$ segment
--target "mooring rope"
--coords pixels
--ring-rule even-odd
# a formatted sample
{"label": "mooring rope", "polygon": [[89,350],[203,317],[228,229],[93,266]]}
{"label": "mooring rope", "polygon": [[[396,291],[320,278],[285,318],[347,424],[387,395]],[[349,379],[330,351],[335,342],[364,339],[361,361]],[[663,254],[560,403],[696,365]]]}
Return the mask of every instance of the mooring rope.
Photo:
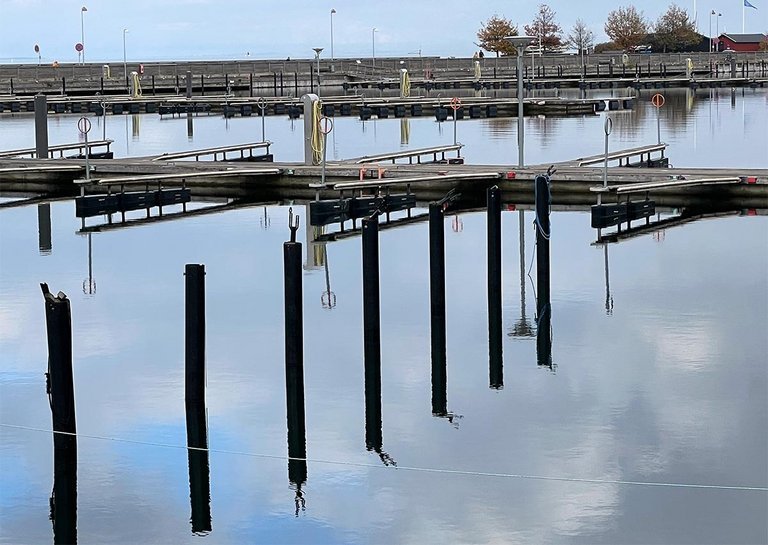
{"label": "mooring rope", "polygon": [[694,489],[768,492],[768,486],[750,486],[683,483],[648,481],[637,481],[538,475],[451,469],[413,466],[387,466],[362,462],[305,458],[220,449],[203,448],[103,436],[88,434],[55,431],[47,429],[0,423],[0,427],[30,431],[59,434],[67,436],[182,450],[190,450],[276,460],[292,461],[372,469],[387,469],[438,474],[501,478],[591,484],[637,486]]}

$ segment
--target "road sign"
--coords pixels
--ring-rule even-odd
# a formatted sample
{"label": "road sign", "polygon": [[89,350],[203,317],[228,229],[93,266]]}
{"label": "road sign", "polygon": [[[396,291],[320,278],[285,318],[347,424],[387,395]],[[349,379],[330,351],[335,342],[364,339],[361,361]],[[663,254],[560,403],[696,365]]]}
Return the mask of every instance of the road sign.
{"label": "road sign", "polygon": [[91,128],[91,123],[89,119],[85,117],[81,117],[78,122],[77,124],[79,131],[83,134],[87,134],[90,132]]}
{"label": "road sign", "polygon": [[461,99],[458,97],[453,97],[450,102],[450,107],[455,111],[459,110],[462,106],[461,105]]}
{"label": "road sign", "polygon": [[664,104],[665,103],[665,99],[663,95],[658,93],[654,95],[653,96],[651,100],[652,104],[657,108],[661,108]]}
{"label": "road sign", "polygon": [[612,131],[612,120],[610,117],[606,117],[606,119],[604,127],[604,131],[606,136],[610,135]]}
{"label": "road sign", "polygon": [[81,43],[76,43],[75,46],[75,50],[78,52],[82,52],[84,48],[83,44]]}

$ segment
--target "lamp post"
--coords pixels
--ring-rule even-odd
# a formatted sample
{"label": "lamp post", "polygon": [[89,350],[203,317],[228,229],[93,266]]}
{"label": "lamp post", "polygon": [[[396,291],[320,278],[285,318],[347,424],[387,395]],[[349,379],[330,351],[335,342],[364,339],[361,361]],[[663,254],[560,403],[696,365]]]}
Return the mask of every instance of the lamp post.
{"label": "lamp post", "polygon": [[81,43],[83,47],[82,56],[81,58],[83,66],[85,63],[85,51],[84,28],[84,13],[88,11],[87,6],[82,6],[80,11],[81,13]]}
{"label": "lamp post", "polygon": [[379,30],[375,27],[373,27],[372,30],[372,67],[375,67],[375,33]]}
{"label": "lamp post", "polygon": [[722,15],[722,13],[717,13],[716,22],[716,30],[717,42],[718,46],[715,52],[719,51],[719,19]]}
{"label": "lamp post", "polygon": [[320,95],[320,54],[324,48],[318,47],[312,49],[315,52],[317,65],[316,72],[317,70],[317,92],[318,98]]}
{"label": "lamp post", "polygon": [[128,78],[127,67],[126,44],[126,34],[128,33],[128,29],[124,28],[123,31],[123,51],[124,71],[124,75],[126,82]]}
{"label": "lamp post", "polygon": [[334,53],[334,49],[333,26],[333,15],[336,14],[336,10],[333,7],[330,12],[330,47],[331,61],[335,61]]}
{"label": "lamp post", "polygon": [[524,165],[524,129],[523,106],[523,62],[524,48],[536,38],[529,36],[510,36],[503,38],[516,48],[517,54],[517,89],[518,111],[518,165],[521,169]]}

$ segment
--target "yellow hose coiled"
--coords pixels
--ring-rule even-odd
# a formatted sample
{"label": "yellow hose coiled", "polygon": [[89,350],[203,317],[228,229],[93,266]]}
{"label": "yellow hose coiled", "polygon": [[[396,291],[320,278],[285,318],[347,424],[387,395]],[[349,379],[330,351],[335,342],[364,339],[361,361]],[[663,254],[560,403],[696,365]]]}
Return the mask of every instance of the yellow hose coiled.
{"label": "yellow hose coiled", "polygon": [[311,145],[313,153],[313,164],[321,164],[323,155],[323,136],[320,130],[320,120],[322,116],[322,100],[318,100],[314,102],[312,110],[312,126]]}
{"label": "yellow hose coiled", "polygon": [[133,80],[133,92],[132,97],[135,98],[142,96],[142,92],[140,82],[139,76],[137,72],[133,72],[131,73]]}
{"label": "yellow hose coiled", "polygon": [[401,88],[401,97],[405,98],[410,97],[411,87],[410,78],[408,74],[407,70],[403,69],[401,72],[401,80],[400,84]]}

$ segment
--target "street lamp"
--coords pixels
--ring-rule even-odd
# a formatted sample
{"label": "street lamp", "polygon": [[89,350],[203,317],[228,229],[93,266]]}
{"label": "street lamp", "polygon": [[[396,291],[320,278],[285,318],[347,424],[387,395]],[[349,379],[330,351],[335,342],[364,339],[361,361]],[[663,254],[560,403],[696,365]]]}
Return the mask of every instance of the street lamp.
{"label": "street lamp", "polygon": [[321,47],[317,47],[313,49],[316,55],[317,67],[317,92],[318,98],[320,95],[320,53],[325,49]]}
{"label": "street lamp", "polygon": [[332,8],[330,12],[330,47],[331,61],[335,60],[334,54],[334,50],[333,27],[333,15],[337,13],[335,9]]}
{"label": "street lamp", "polygon": [[123,49],[124,71],[124,76],[127,82],[128,77],[127,72],[127,66],[126,45],[126,34],[128,33],[128,29],[124,28],[123,31]]}
{"label": "street lamp", "polygon": [[81,58],[83,66],[85,63],[85,58],[84,23],[84,13],[88,11],[87,6],[82,6],[80,11],[81,11],[81,43],[83,47],[82,56]]}
{"label": "street lamp", "polygon": [[379,30],[375,27],[373,27],[372,30],[372,67],[375,67],[375,33]]}
{"label": "street lamp", "polygon": [[524,165],[524,130],[523,107],[523,62],[524,48],[532,42],[535,38],[530,36],[510,36],[503,38],[516,48],[517,54],[517,89],[518,111],[518,165],[521,169]]}
{"label": "street lamp", "polygon": [[717,47],[716,52],[719,51],[719,19],[722,15],[722,13],[717,13],[716,22],[716,32],[718,48]]}

